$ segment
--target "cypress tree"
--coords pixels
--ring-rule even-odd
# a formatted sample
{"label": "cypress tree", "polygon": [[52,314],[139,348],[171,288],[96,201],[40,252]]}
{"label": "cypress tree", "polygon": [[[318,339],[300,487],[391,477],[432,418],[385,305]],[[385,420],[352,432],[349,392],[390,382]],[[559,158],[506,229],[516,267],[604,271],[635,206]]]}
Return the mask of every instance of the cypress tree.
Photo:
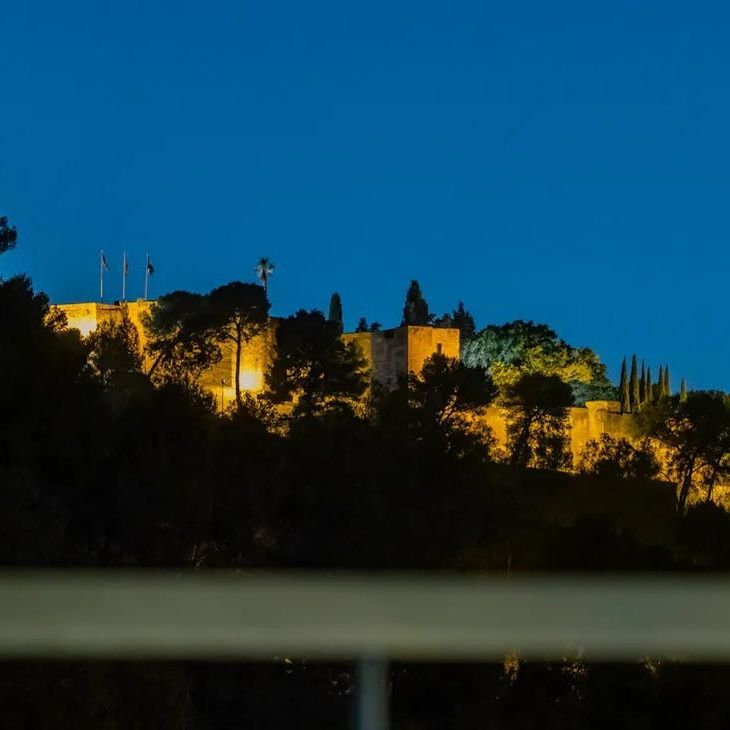
{"label": "cypress tree", "polygon": [[630,412],[630,401],[628,383],[626,358],[624,358],[622,362],[620,381],[619,389],[621,401],[621,412],[624,413]]}
{"label": "cypress tree", "polygon": [[336,292],[331,295],[329,307],[329,313],[328,320],[337,323],[341,334],[344,331],[342,306],[340,294]]}
{"label": "cypress tree", "polygon": [[657,388],[657,400],[661,400],[664,396],[664,380],[663,367],[660,365],[659,370]]}
{"label": "cypress tree", "polygon": [[403,311],[403,316],[401,326],[412,325],[424,326],[430,324],[431,320],[428,305],[422,294],[419,283],[415,280],[412,280],[406,295],[406,299]]}
{"label": "cypress tree", "polygon": [[646,403],[650,404],[654,401],[653,384],[652,386],[651,370],[648,366],[646,377],[646,385],[645,387],[647,396]]}
{"label": "cypress tree", "polygon": [[670,381],[669,368],[666,364],[664,371],[664,393],[666,397],[671,397],[671,388]]}
{"label": "cypress tree", "polygon": [[643,404],[646,400],[646,377],[645,364],[642,358],[641,366],[640,383],[639,381],[640,391],[640,402]]}
{"label": "cypress tree", "polygon": [[680,397],[679,395],[680,402],[685,402],[687,399],[687,394],[686,383],[684,378],[681,379],[680,390]]}
{"label": "cypress tree", "polygon": [[637,358],[635,354],[632,357],[630,380],[630,397],[632,410],[637,410],[640,406],[640,394],[638,378]]}

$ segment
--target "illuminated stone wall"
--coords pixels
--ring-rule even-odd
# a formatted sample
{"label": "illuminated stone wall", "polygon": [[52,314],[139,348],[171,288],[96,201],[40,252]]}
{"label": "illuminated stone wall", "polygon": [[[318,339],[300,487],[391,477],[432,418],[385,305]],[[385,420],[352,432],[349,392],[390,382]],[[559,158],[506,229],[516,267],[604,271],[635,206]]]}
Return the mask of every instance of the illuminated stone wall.
{"label": "illuminated stone wall", "polygon": [[458,358],[460,350],[460,333],[458,329],[415,326],[407,326],[377,332],[347,333],[342,336],[345,341],[354,342],[358,345],[376,380],[387,387],[392,388],[397,386],[399,378],[410,372],[420,373],[426,359],[435,353],[440,352],[451,358]]}
{"label": "illuminated stone wall", "polygon": [[[585,407],[570,408],[568,417],[570,437],[570,446],[574,464],[578,463],[588,441],[599,438],[605,432],[615,438],[626,438],[634,443],[638,438],[635,420],[632,414],[620,414],[620,404],[616,401],[593,401],[586,403]],[[492,406],[487,409],[484,418],[485,423],[491,428],[499,446],[506,447],[507,441],[507,412],[503,409]]]}
{"label": "illuminated stone wall", "polygon": [[[117,303],[111,304],[93,303],[63,304],[57,306],[66,316],[69,327],[79,330],[83,336],[87,336],[90,332],[94,331],[99,324],[110,321],[121,321],[122,315],[122,306]],[[141,323],[142,314],[149,312],[154,302],[143,300],[139,300],[126,303],[129,317],[138,329],[141,344],[144,345],[144,330]]]}
{"label": "illuminated stone wall", "polygon": [[[263,389],[265,371],[273,356],[274,334],[277,320],[271,319],[268,330],[245,345],[243,350],[240,375],[241,388],[246,391],[257,392]],[[86,336],[102,323],[112,321],[122,321],[122,305],[117,303],[111,304],[97,303],[62,304],[57,306],[66,315],[69,327],[79,329],[82,335]],[[235,350],[230,343],[222,343],[222,360],[204,374],[201,383],[215,396],[219,406],[227,407],[235,398]],[[139,300],[126,303],[129,316],[138,331],[143,349],[146,341],[145,332],[141,317],[150,311],[155,302],[144,300]],[[146,366],[151,364],[147,358]]]}

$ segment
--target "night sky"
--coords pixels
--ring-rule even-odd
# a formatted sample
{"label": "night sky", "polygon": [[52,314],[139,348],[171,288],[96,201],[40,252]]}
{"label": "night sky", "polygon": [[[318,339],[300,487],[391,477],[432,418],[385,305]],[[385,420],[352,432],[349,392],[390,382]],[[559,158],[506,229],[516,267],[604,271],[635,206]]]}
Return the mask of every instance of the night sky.
{"label": "night sky", "polygon": [[234,279],[251,280],[256,259],[268,255],[278,266],[270,288],[274,315],[301,308],[326,308],[331,291],[341,291],[348,328],[362,315],[388,326],[398,325],[408,280],[417,277],[432,308],[439,314],[463,299],[480,326],[520,318],[547,322],[572,344],[593,346],[617,377],[621,356],[635,351],[654,365],[669,362],[676,384],[683,374],[693,387],[730,389],[727,286],[730,234],[730,10],[725,3],[650,2],[380,2],[91,2],[6,2],[1,15],[0,212],[19,227],[20,247],[0,260],[0,274],[26,271],[56,302],[98,297],[98,250],[106,249],[112,271],[106,285],[111,298],[119,297],[122,250],[130,256],[129,296],[141,296],[146,251],[156,267],[151,295],[181,287],[201,291]]}

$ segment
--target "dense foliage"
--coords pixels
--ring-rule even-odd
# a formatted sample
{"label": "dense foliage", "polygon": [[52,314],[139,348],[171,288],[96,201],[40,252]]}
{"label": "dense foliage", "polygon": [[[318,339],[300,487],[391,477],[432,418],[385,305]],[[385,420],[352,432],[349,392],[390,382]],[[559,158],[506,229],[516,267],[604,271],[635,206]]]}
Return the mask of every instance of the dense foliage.
{"label": "dense foliage", "polygon": [[582,403],[586,400],[613,399],[616,395],[616,391],[607,379],[605,366],[590,348],[575,348],[560,339],[556,333],[546,325],[518,320],[502,325],[489,325],[480,331],[463,346],[463,359],[469,365],[485,368],[499,387],[512,385],[524,374],[536,373],[547,376],[556,376],[571,385],[576,403]]}

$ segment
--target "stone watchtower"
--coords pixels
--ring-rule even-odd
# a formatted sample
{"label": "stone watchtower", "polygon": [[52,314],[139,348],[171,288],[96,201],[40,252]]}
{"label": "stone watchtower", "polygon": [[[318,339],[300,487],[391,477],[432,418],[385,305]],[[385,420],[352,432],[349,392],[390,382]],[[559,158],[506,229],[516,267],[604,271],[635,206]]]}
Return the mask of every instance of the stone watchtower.
{"label": "stone watchtower", "polygon": [[426,359],[436,353],[441,353],[450,358],[459,358],[460,350],[460,331],[455,328],[441,328],[408,325],[400,327],[376,332],[345,333],[342,338],[347,342],[355,342],[361,350],[377,381],[388,388],[396,387],[399,379],[411,372],[419,374]]}

